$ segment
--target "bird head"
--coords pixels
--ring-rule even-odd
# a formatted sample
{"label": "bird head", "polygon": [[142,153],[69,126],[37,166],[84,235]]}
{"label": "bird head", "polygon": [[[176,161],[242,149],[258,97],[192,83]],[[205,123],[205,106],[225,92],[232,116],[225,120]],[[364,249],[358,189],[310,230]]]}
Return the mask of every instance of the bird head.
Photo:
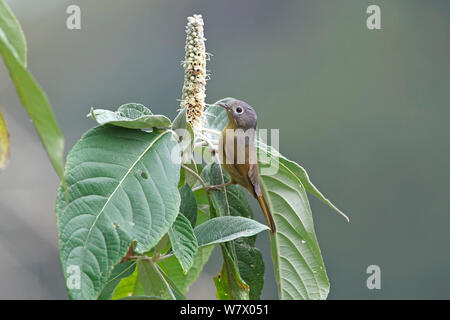
{"label": "bird head", "polygon": [[216,104],[218,105],[226,110],[228,114],[229,122],[228,126],[232,125],[231,126],[235,129],[241,129],[245,130],[252,129],[256,129],[257,123],[257,116],[255,110],[249,105],[245,102],[240,100],[232,99],[225,102],[220,102]]}

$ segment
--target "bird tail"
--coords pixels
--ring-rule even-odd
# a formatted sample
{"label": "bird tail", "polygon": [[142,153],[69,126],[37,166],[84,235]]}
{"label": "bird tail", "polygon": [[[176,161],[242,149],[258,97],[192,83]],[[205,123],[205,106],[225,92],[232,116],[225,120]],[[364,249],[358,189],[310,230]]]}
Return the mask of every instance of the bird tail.
{"label": "bird tail", "polygon": [[276,231],[275,221],[274,220],[271,212],[267,203],[262,195],[256,198],[260,205],[267,223],[270,229],[271,234],[274,234]]}

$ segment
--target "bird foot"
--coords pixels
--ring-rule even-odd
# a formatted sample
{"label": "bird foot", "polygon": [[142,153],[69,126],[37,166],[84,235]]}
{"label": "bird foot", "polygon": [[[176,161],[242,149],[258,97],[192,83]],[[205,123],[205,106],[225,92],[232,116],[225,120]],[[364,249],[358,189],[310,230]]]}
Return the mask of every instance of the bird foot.
{"label": "bird foot", "polygon": [[210,190],[218,191],[222,191],[224,186],[225,187],[228,186],[232,184],[232,182],[227,182],[229,183],[226,183],[218,185],[209,186],[207,187],[207,191],[212,191]]}

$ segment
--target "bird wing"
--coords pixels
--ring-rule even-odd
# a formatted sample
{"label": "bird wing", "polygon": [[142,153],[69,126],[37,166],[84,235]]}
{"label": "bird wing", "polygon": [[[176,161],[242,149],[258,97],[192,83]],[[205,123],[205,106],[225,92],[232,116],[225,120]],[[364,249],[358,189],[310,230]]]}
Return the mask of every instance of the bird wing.
{"label": "bird wing", "polygon": [[262,196],[261,195],[262,193],[261,192],[259,176],[258,164],[249,164],[248,175],[248,177],[252,185],[255,195],[256,193],[256,197]]}
{"label": "bird wing", "polygon": [[256,195],[256,198],[260,205],[265,218],[272,234],[276,233],[276,227],[274,219],[270,209],[266,200],[262,194],[260,184],[259,172],[257,164],[249,164],[248,177],[253,187],[254,194]]}

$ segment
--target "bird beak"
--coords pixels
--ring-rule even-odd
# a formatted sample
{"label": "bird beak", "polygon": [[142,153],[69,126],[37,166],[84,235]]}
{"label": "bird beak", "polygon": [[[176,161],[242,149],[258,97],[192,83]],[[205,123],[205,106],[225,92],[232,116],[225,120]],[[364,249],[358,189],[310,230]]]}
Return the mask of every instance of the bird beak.
{"label": "bird beak", "polygon": [[220,102],[221,103],[217,103],[217,105],[223,108],[228,111],[229,110],[229,106],[227,104]]}

